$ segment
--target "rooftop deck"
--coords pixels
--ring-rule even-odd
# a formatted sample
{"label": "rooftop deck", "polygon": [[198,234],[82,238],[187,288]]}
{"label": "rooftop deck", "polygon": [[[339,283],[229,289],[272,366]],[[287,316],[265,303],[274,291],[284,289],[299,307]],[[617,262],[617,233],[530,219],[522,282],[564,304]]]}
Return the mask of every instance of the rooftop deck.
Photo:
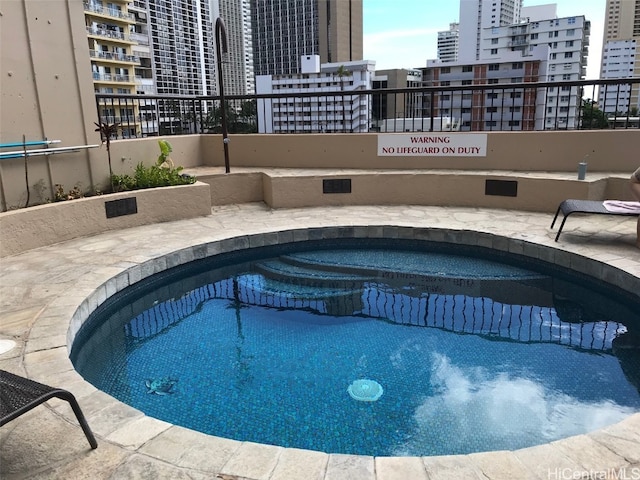
{"label": "rooftop deck", "polygon": [[[461,478],[488,479],[563,478],[631,478],[633,472],[640,473],[640,413],[606,429],[523,450],[440,457],[372,457],[329,454],[256,444],[208,436],[152,419],[95,389],[76,373],[68,357],[69,331],[73,331],[72,318],[87,296],[113,294],[108,280],[131,268],[130,277],[152,273],[174,262],[216,253],[216,241],[239,247],[279,237],[276,232],[286,230],[301,232],[347,225],[363,233],[374,230],[384,234],[397,235],[399,226],[436,229],[445,241],[455,241],[477,230],[479,244],[546,256],[563,265],[585,257],[602,265],[616,267],[624,279],[629,275],[640,279],[640,251],[635,246],[635,217],[584,216],[567,224],[559,243],[554,242],[555,231],[550,230],[551,214],[491,209],[402,205],[394,206],[359,206],[271,209],[260,203],[213,207],[212,216],[121,230],[80,238],[4,258],[0,262],[0,339],[13,339],[18,347],[0,355],[0,368],[69,390],[76,396],[100,445],[91,451],[66,402],[50,401],[0,429],[0,475],[3,479],[40,478],[152,478],[284,480],[309,479],[340,480],[415,480]],[[627,477],[614,476],[623,469]]]}

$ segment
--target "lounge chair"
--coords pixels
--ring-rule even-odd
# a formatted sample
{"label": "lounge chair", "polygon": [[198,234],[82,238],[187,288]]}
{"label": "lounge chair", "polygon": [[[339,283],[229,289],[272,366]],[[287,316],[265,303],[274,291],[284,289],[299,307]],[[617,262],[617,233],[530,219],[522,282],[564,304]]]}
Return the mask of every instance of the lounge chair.
{"label": "lounge chair", "polygon": [[55,397],[69,402],[92,449],[97,448],[97,442],[87,423],[78,403],[73,395],[65,390],[48,386],[0,369],[0,426],[2,426],[50,399]]}
{"label": "lounge chair", "polygon": [[606,201],[598,201],[584,200],[568,199],[561,202],[557,210],[551,225],[552,230],[561,211],[563,218],[556,236],[555,240],[557,243],[568,216],[574,213],[593,214],[636,216],[640,215],[640,202]]}

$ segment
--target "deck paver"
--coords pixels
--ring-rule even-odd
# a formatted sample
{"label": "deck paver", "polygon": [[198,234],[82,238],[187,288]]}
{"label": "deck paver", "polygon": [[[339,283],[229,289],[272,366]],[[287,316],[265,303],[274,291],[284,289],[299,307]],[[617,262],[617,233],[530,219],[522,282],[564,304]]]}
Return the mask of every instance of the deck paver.
{"label": "deck paver", "polygon": [[[559,242],[554,241],[550,214],[489,209],[417,206],[357,206],[272,209],[260,203],[214,207],[209,217],[112,231],[86,238],[80,238],[0,259],[0,339],[13,339],[18,346],[0,355],[1,368],[73,391],[99,441],[99,449],[91,451],[67,403],[54,400],[0,428],[0,475],[3,479],[34,478],[153,478],[281,480],[367,480],[465,478],[474,479],[541,478],[559,468],[599,472],[623,469],[626,474],[640,471],[640,413],[602,430],[529,449],[438,457],[379,457],[333,454],[245,443],[206,435],[152,419],[87,384],[71,366],[68,345],[83,315],[109,295],[168,266],[220,252],[223,247],[241,248],[254,245],[343,235],[344,230],[324,227],[349,226],[355,235],[403,237],[469,243],[524,254],[577,267],[615,282],[640,276],[640,250],[635,247],[635,220],[624,217],[588,216],[567,225]],[[587,257],[602,264],[589,263]]]}

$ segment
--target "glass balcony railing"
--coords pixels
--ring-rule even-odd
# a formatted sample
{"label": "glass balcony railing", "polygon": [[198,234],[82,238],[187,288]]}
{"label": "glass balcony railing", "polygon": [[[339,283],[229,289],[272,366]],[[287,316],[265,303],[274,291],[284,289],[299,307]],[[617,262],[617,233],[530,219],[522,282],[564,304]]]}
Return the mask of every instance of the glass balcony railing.
{"label": "glass balcony railing", "polygon": [[140,58],[136,56],[132,55],[115,52],[107,52],[94,50],[90,50],[90,56],[93,58],[117,61],[133,63],[140,63]]}
{"label": "glass balcony railing", "polygon": [[129,35],[117,30],[88,26],[86,29],[88,34],[112,39],[125,41],[129,42],[130,40]]}
{"label": "glass balcony railing", "polygon": [[118,19],[134,22],[135,20],[134,16],[128,13],[129,12],[124,12],[116,8],[110,7],[105,8],[101,5],[93,3],[88,2],[84,2],[84,11],[89,12],[95,13],[106,16]]}
{"label": "glass balcony railing", "polygon": [[93,81],[111,82],[134,83],[134,79],[133,76],[120,74],[110,74],[94,72],[93,75]]}

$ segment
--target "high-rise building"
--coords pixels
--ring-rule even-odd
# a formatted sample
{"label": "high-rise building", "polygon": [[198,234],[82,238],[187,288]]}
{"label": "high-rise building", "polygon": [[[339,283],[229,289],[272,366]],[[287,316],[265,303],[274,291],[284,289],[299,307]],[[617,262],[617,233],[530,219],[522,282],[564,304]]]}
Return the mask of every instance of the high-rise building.
{"label": "high-rise building", "polygon": [[[136,24],[136,19],[128,10],[129,0],[112,0],[108,3],[97,0],[91,0],[84,3],[84,12],[91,62],[92,73],[95,92],[105,94],[132,94],[136,93],[135,69],[140,66],[140,59],[133,54],[132,47],[137,43],[130,36],[131,27]],[[137,136],[140,132],[140,125],[135,122],[139,115],[136,107],[132,105],[122,107],[102,102],[100,106],[100,113],[104,121],[111,123],[126,123],[130,126],[122,132],[124,136]]]}
{"label": "high-rise building", "polygon": [[[524,8],[522,0],[460,0],[460,14],[458,55],[457,61],[429,61],[424,76],[427,85],[468,85],[478,83],[517,83],[535,81],[577,81],[585,77],[591,23],[582,16],[558,18],[556,14],[557,7],[554,3]],[[509,110],[502,112],[502,107],[494,102],[484,110],[476,105],[465,107],[462,113],[461,128],[482,129],[501,125],[501,128],[534,129],[577,128],[582,98],[582,93],[577,86],[549,87],[542,97],[538,96],[525,105],[508,105]],[[460,70],[460,78],[448,76],[452,72]],[[504,94],[500,90],[492,101]],[[513,92],[504,91],[509,99]],[[484,115],[490,113],[489,120]]]}
{"label": "high-rise building", "polygon": [[222,72],[225,93],[233,95],[244,95],[254,93],[255,89],[255,82],[253,60],[251,15],[250,0],[212,0],[212,13],[214,26],[218,16],[223,19],[227,36],[228,55],[223,59]]}
{"label": "high-rise building", "polygon": [[[603,45],[600,77],[604,79],[617,78],[640,78],[640,0],[607,0],[605,18]],[[598,102],[601,109],[609,115],[616,113],[626,115],[633,111],[637,117],[637,112],[640,107],[640,84],[632,87],[628,86],[619,87],[607,86],[600,88]]]}
{"label": "high-rise building", "polygon": [[301,58],[308,55],[319,55],[321,63],[336,63],[362,60],[363,52],[363,0],[251,0],[254,68],[256,75],[268,75],[295,74],[299,72]]}
{"label": "high-rise building", "polygon": [[[258,99],[258,133],[330,133],[334,132],[353,133],[361,133],[368,132],[370,128],[372,103],[369,95],[358,93],[358,90],[367,90],[371,88],[375,69],[375,62],[364,60],[359,61],[321,64],[318,55],[303,56],[300,62],[301,70],[297,74],[266,75],[256,76],[256,94],[287,94],[291,96],[268,99]],[[320,96],[296,96],[301,92],[309,94],[318,93]],[[333,92],[337,93],[336,97],[326,95]]]}
{"label": "high-rise building", "polygon": [[459,45],[458,59],[462,62],[472,62],[480,59],[480,48],[483,38],[484,29],[514,24],[520,21],[523,0],[460,0]]}
{"label": "high-rise building", "polygon": [[[403,93],[372,95],[373,109],[373,121],[379,125],[385,120],[390,119],[413,117],[423,117],[423,112],[421,103],[422,95],[414,93],[405,92]],[[390,69],[388,70],[377,70],[373,79],[372,89],[403,89],[423,86],[422,70],[416,69]]]}
{"label": "high-rise building", "polygon": [[437,45],[437,56],[439,61],[444,63],[457,61],[459,49],[459,23],[451,23],[449,29],[450,30],[438,32]]}
{"label": "high-rise building", "polygon": [[[482,93],[472,90],[453,90],[436,94],[431,107],[428,111],[432,111],[434,117],[452,117],[461,131],[510,130],[540,130],[544,128],[545,112],[545,97],[543,89],[497,88]],[[547,67],[546,62],[532,57],[515,59],[518,61],[503,59],[488,63],[480,61],[464,64],[459,62],[454,64],[450,63],[430,62],[424,72],[425,84],[429,86],[449,86],[453,87],[470,86],[477,84],[495,84],[504,86],[514,83],[538,82],[542,80]]]}
{"label": "high-rise building", "polygon": [[211,16],[209,0],[148,0],[148,9],[151,40],[153,45],[153,60],[157,93],[163,95],[212,95],[216,93],[216,84],[213,22]]}

